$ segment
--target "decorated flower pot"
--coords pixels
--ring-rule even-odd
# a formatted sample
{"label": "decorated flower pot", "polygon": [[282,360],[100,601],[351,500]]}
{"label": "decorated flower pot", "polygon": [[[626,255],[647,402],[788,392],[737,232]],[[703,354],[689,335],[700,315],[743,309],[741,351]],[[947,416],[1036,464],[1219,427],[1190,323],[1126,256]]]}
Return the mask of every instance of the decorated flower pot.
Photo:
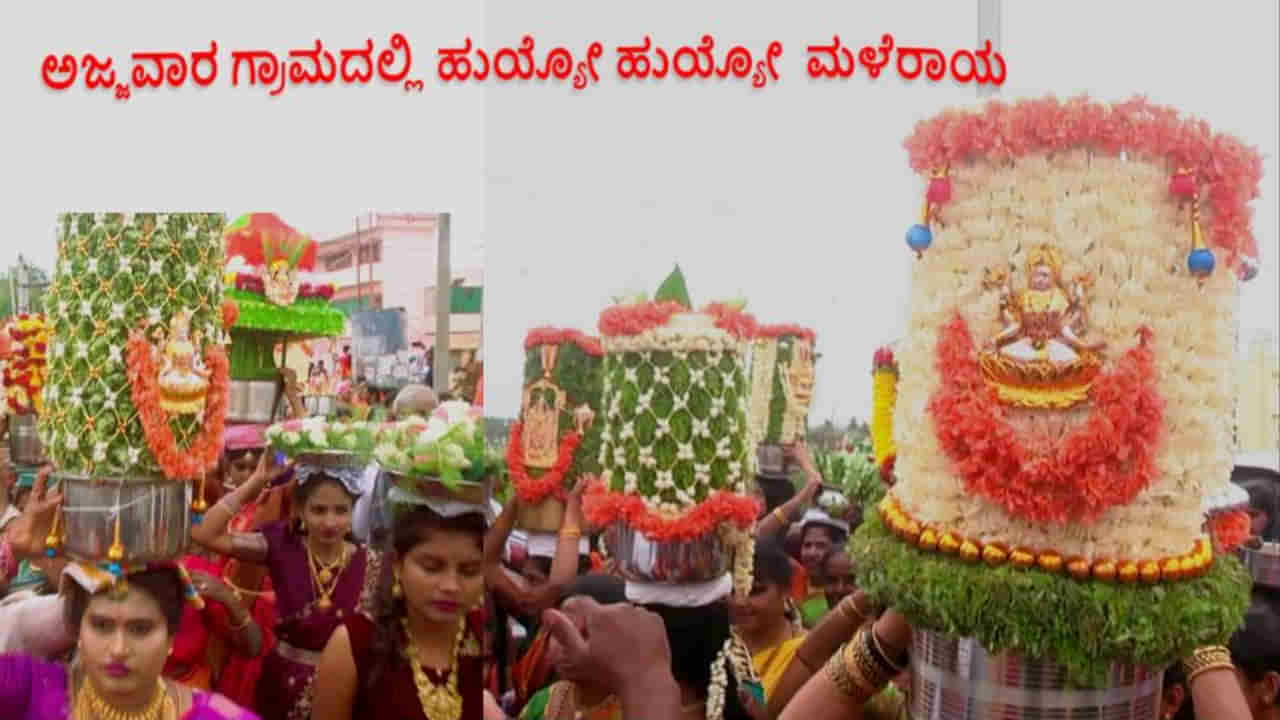
{"label": "decorated flower pot", "polygon": [[[1019,708],[1064,709],[1105,707],[1123,717],[1145,716],[1159,684],[1144,685],[1140,671],[1113,669],[1143,663],[1157,668],[1176,661],[1189,647],[1224,644],[1237,629],[1249,602],[1250,578],[1234,554],[1217,551],[1204,523],[1204,500],[1227,486],[1234,463],[1231,429],[1240,290],[1258,253],[1248,222],[1262,169],[1257,151],[1173,110],[1138,100],[1114,104],[1048,98],[940,114],[919,124],[906,143],[912,167],[922,175],[923,212],[906,237],[914,256],[906,335],[875,366],[889,380],[896,364],[893,487],[851,540],[861,588],[900,609],[918,631],[945,630],[996,650],[1054,661],[1069,685],[1103,692],[1056,701],[1046,696],[999,696],[987,674],[958,675],[956,696]],[[1046,611],[1045,597],[1071,615]]]}
{"label": "decorated flower pot", "polygon": [[758,448],[759,469],[764,475],[789,476],[796,463],[787,457],[787,449],[805,438],[815,382],[816,335],[812,330],[792,325],[767,325],[758,327],[751,345],[751,383],[749,417],[752,439]]}
{"label": "decorated flower pot", "polygon": [[38,432],[38,417],[32,413],[22,415],[10,415],[8,427],[9,437],[9,451],[10,461],[18,465],[36,466],[43,465],[47,460]]}
{"label": "decorated flower pot", "polygon": [[376,428],[374,454],[380,468],[393,479],[393,486],[408,497],[430,502],[457,503],[480,508],[488,513],[495,471],[486,452],[483,419],[479,409],[461,401],[449,401],[438,406],[429,418],[412,417]]}
{"label": "decorated flower pot", "polygon": [[1113,720],[1158,720],[1164,669],[1124,663],[1114,663],[1107,668],[1099,685],[1085,691],[1069,684],[1065,668],[1052,662],[1030,659],[1011,653],[991,654],[972,638],[959,638],[924,630],[915,630],[912,635],[910,717],[937,720],[981,720],[996,717],[1006,720],[1040,720],[1045,717],[1090,718]]}
{"label": "decorated flower pot", "polygon": [[599,327],[605,352],[601,480],[583,498],[586,517],[595,527],[621,526],[619,560],[633,581],[678,585],[725,573],[727,558],[732,556],[735,581],[749,586],[752,551],[748,534],[761,508],[748,491],[755,475],[755,451],[748,425],[747,349],[755,329],[755,321],[739,304],[712,303],[699,311],[692,311],[679,269],[662,286],[654,303],[640,299],[621,302],[601,313]]}
{"label": "decorated flower pot", "polygon": [[482,506],[486,505],[493,492],[493,482],[490,477],[478,481],[458,480],[450,484],[438,477],[405,475],[389,471],[388,475],[392,478],[394,486],[410,494],[421,498],[460,502],[465,504]]}
{"label": "decorated flower pot", "polygon": [[52,332],[44,412],[40,415],[40,434],[48,454],[65,485],[61,533],[51,533],[50,550],[62,543],[79,561],[116,563],[172,557],[183,549],[191,515],[207,509],[200,480],[217,467],[228,403],[228,361],[223,346],[221,260],[222,214],[139,214],[66,214],[59,217],[58,258],[51,287],[45,298]]}
{"label": "decorated flower pot", "polygon": [[557,532],[563,519],[565,495],[585,475],[599,474],[599,453],[602,423],[596,421],[601,405],[603,351],[598,340],[573,330],[542,327],[529,332],[524,342],[525,354],[524,386],[520,419],[512,428],[507,457],[508,471],[520,502],[517,527],[534,532]]}

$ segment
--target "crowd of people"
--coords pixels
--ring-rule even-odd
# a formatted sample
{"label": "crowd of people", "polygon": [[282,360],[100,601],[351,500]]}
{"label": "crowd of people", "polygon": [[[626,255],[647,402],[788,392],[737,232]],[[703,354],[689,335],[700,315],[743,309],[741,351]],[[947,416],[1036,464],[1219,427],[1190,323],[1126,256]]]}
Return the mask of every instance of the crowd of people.
{"label": "crowd of people", "polygon": [[[482,715],[483,541],[488,521],[483,511],[442,512],[428,503],[394,508],[386,502],[387,483],[375,464],[358,471],[286,461],[270,451],[261,426],[236,426],[227,429],[217,473],[205,479],[208,507],[192,530],[190,551],[177,562],[122,568],[123,582],[49,550],[61,497],[46,466],[28,488],[8,475],[0,526],[0,717],[22,720],[157,718],[196,720],[332,720],[367,717],[478,720]],[[429,416],[438,401],[429,387],[411,386],[400,392],[389,410],[392,417]]]}
{"label": "crowd of people", "polygon": [[[492,654],[485,685],[485,720],[669,720],[705,717],[709,671],[731,627],[745,642],[764,695],[739,687],[725,702],[723,717],[737,719],[906,718],[910,673],[899,672],[887,688],[867,702],[854,703],[830,670],[843,645],[866,627],[887,655],[902,656],[910,645],[911,627],[893,608],[879,608],[856,585],[855,568],[845,546],[862,513],[856,506],[837,518],[814,506],[824,482],[803,445],[793,455],[805,475],[799,490],[761,478],[759,497],[765,508],[756,525],[753,585],[750,595],[692,609],[628,603],[624,580],[611,556],[617,539],[612,529],[593,536],[583,520],[581,483],[568,495],[564,519],[554,544],[513,539],[520,500],[512,499],[488,533],[485,560]],[[1159,718],[1227,718],[1280,719],[1280,591],[1257,585],[1244,625],[1228,647],[1234,672],[1201,672],[1180,662],[1166,670]],[[1277,478],[1265,473],[1251,479],[1236,477],[1250,492],[1254,535],[1275,538]]]}

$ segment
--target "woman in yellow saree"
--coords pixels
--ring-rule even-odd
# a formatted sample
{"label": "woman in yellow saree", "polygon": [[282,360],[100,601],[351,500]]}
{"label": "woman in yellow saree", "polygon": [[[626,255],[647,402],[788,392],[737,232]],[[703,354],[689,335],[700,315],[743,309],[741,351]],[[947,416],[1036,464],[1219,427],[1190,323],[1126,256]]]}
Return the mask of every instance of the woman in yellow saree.
{"label": "woman in yellow saree", "polygon": [[804,633],[791,597],[793,565],[780,544],[771,537],[757,540],[754,559],[754,583],[750,596],[733,602],[732,613],[734,625],[752,654],[754,665],[763,687],[766,700],[770,697],[792,661],[804,638]]}

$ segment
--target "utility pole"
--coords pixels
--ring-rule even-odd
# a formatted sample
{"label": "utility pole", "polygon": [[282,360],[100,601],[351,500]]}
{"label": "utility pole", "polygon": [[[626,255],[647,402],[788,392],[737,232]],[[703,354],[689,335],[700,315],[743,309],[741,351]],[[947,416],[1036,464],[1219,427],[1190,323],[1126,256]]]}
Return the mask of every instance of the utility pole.
{"label": "utility pole", "polygon": [[[1002,0],[978,0],[978,48],[985,48],[985,42],[990,40],[993,52],[1000,52],[1002,48]],[[979,98],[998,95],[1000,91],[1000,86],[993,83],[976,83]]]}
{"label": "utility pole", "polygon": [[438,395],[450,391],[451,366],[449,353],[452,283],[450,245],[451,214],[447,212],[439,215],[437,226],[437,241],[436,320],[433,369],[435,390]]}

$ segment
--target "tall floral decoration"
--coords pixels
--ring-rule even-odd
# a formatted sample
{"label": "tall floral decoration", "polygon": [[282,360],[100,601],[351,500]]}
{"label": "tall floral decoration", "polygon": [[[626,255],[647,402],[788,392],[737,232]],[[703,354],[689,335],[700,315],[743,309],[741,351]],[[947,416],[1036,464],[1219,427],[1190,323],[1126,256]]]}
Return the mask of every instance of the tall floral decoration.
{"label": "tall floral decoration", "polygon": [[223,346],[227,336],[222,325],[221,236],[225,218],[220,214],[185,213],[91,214],[63,214],[59,220],[58,258],[52,285],[46,298],[51,334],[45,411],[40,424],[42,439],[59,471],[86,476],[162,476],[170,480],[191,481],[215,467],[221,445],[227,398],[227,358]]}
{"label": "tall floral decoration", "polygon": [[524,388],[520,418],[511,431],[507,461],[509,477],[526,511],[520,518],[521,527],[536,531],[556,531],[559,525],[558,513],[540,511],[543,507],[555,509],[580,477],[599,474],[599,454],[602,423],[596,422],[601,406],[603,350],[598,340],[577,331],[540,326],[530,331],[525,338]]}
{"label": "tall floral decoration", "polygon": [[875,352],[873,360],[873,407],[870,431],[875,464],[880,469],[881,477],[887,482],[891,482],[897,452],[894,443],[894,428],[893,423],[897,397],[898,369],[891,347],[882,347]]}
{"label": "tall floral decoration", "polygon": [[4,386],[6,390],[9,411],[16,415],[42,414],[44,407],[43,391],[47,376],[47,358],[49,343],[49,329],[43,314],[21,314],[6,324],[5,331],[10,341],[10,350],[4,370]]}

